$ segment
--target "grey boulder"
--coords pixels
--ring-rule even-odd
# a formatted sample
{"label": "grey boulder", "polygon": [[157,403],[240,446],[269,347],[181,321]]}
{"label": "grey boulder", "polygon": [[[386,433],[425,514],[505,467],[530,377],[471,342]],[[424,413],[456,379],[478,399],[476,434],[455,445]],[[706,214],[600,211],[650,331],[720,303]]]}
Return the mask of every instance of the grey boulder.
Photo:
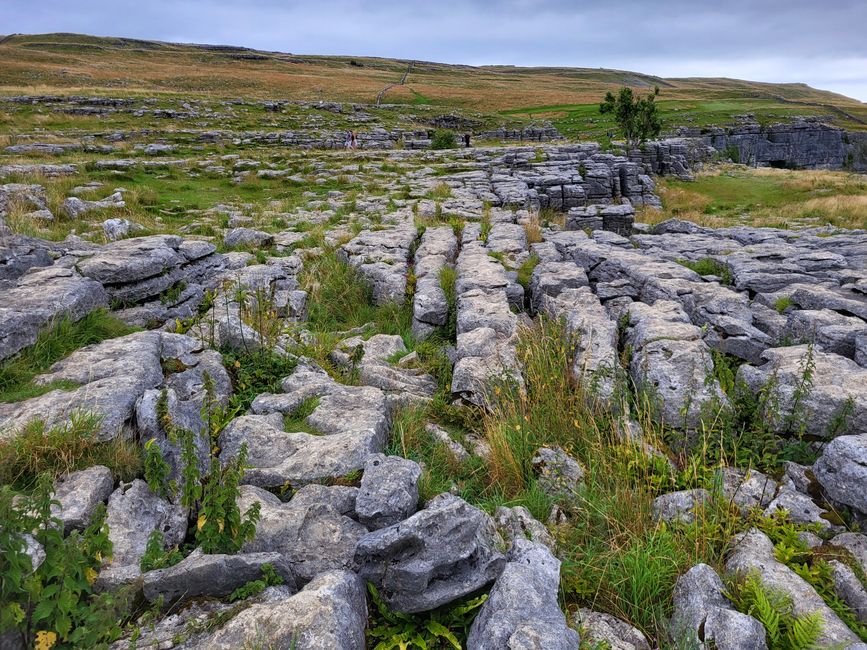
{"label": "grey boulder", "polygon": [[111,471],[106,467],[97,465],[84,470],[72,472],[62,477],[55,482],[55,491],[53,498],[59,502],[60,506],[52,506],[52,514],[62,521],[64,525],[64,533],[67,534],[73,530],[84,530],[91,522],[98,506],[106,501],[112,493],[114,482]]}
{"label": "grey boulder", "polygon": [[267,248],[274,244],[274,236],[268,233],[262,231],[241,227],[227,231],[224,236],[224,244],[229,247],[260,248]]}
{"label": "grey boulder", "polygon": [[357,542],[368,531],[365,527],[340,513],[327,503],[282,503],[274,494],[246,484],[242,489],[237,501],[241,513],[245,513],[256,502],[260,503],[260,517],[253,539],[243,545],[242,551],[246,553],[279,552],[287,561],[299,583],[303,584],[318,574],[333,569],[354,569],[353,558]]}
{"label": "grey boulder", "polygon": [[531,650],[536,648],[548,650],[573,650],[580,645],[579,633],[567,626],[566,619],[558,604],[560,562],[544,546],[524,540],[516,540],[503,570],[470,628],[467,643],[468,650]]}
{"label": "grey boulder", "polygon": [[422,471],[416,462],[395,456],[386,456],[382,454],[374,454],[368,457],[356,499],[355,507],[359,520],[372,530],[383,528],[404,520],[416,511],[419,497],[418,484]]}
{"label": "grey boulder", "polygon": [[488,515],[455,496],[446,493],[433,498],[423,509],[402,522],[367,534],[358,541],[355,556],[361,578],[374,583],[383,599],[393,610],[410,613],[430,610],[477,591],[492,582],[502,571],[504,558],[500,550],[504,545]]}
{"label": "grey boulder", "polygon": [[109,538],[113,545],[112,558],[100,573],[96,585],[102,588],[111,588],[134,581],[141,575],[140,562],[152,533],[157,530],[162,534],[166,548],[177,546],[184,540],[187,529],[187,518],[185,510],[180,505],[174,505],[154,494],[143,480],[137,479],[128,485],[123,485],[114,491],[108,501],[106,523],[109,530]]}
{"label": "grey boulder", "polygon": [[580,630],[584,642],[613,650],[652,650],[645,636],[641,631],[627,623],[609,614],[580,608],[574,617],[574,627]]}
{"label": "grey boulder", "polygon": [[821,456],[816,462],[813,469],[816,479],[821,485],[826,495],[834,501],[852,507],[861,512],[867,513],[867,433],[858,435],[841,436],[833,440],[826,445]]}
{"label": "grey boulder", "polygon": [[195,646],[196,650],[235,650],[239,648],[258,647],[265,643],[269,647],[299,650],[364,650],[367,619],[367,606],[364,584],[353,572],[335,570],[320,574],[300,592],[282,601],[253,605],[237,615],[211,636]]}

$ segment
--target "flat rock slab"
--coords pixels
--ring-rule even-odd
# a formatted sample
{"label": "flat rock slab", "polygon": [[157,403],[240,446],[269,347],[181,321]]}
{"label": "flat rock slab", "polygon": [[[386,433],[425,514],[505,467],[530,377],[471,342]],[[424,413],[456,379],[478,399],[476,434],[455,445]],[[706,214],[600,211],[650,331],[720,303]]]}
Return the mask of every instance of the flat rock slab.
{"label": "flat rock slab", "polygon": [[[782,434],[789,425],[796,427],[803,425],[807,434],[826,438],[834,433],[833,426],[842,415],[846,413],[844,429],[835,433],[859,432],[867,430],[867,370],[851,360],[836,354],[812,350],[806,345],[767,349],[762,355],[763,364],[759,366],[741,365],[736,376],[745,382],[754,392],[770,384],[777,406],[777,413],[769,414],[771,425]],[[798,396],[799,388],[804,385],[805,373],[809,369],[809,390],[799,389],[803,395]]]}
{"label": "flat rock slab", "polygon": [[278,412],[270,415],[241,416],[230,422],[220,434],[219,443],[222,450],[222,457],[228,459],[238,453],[242,444],[247,444],[249,468],[243,479],[245,483],[261,487],[280,487],[287,483],[295,487],[344,477],[351,472],[363,469],[369,455],[383,450],[385,442],[383,437],[369,431],[359,433],[354,431],[324,435],[317,435],[301,432],[286,432],[283,428],[283,418]]}
{"label": "flat rock slab", "polygon": [[150,603],[160,599],[166,605],[203,596],[221,598],[229,595],[236,589],[249,582],[262,578],[262,566],[269,563],[283,580],[283,584],[291,590],[295,591],[295,582],[294,575],[289,564],[281,554],[276,552],[227,554],[204,554],[199,548],[174,566],[148,572],[143,575],[143,594]]}
{"label": "flat rock slab", "polygon": [[104,284],[126,284],[156,276],[173,267],[178,266],[187,260],[179,250],[182,238],[174,235],[155,235],[146,237],[122,240],[106,245],[96,254],[79,262],[78,269],[83,275]]}
{"label": "flat rock slab", "polygon": [[[200,343],[187,336],[150,331],[135,333],[81,348],[52,366],[49,372],[35,377],[36,384],[49,385],[55,382],[70,382],[78,386],[69,390],[56,389],[37,397],[16,403],[0,404],[0,429],[9,434],[19,430],[32,420],[42,420],[47,426],[64,425],[75,413],[87,413],[99,417],[98,438],[103,441],[132,433],[136,403],[145,392],[163,386],[164,378],[161,362],[179,357],[188,366],[196,364],[202,347]],[[178,348],[177,340],[186,341],[189,345]]]}
{"label": "flat rock slab", "polygon": [[81,276],[72,269],[60,267],[50,267],[38,270],[34,270],[20,277],[12,288],[5,290],[0,289],[0,362],[35,342],[40,331],[57,318],[66,317],[74,322],[79,320],[95,309],[108,306],[108,296],[100,283]]}

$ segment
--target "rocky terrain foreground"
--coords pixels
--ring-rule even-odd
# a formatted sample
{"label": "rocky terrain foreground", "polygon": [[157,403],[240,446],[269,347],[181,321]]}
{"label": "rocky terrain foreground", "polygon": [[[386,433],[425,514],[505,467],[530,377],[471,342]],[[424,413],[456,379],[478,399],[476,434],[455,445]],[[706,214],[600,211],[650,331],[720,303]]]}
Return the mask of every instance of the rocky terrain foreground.
{"label": "rocky terrain foreground", "polygon": [[[142,462],[123,476],[116,466],[72,462],[54,474],[51,522],[21,530],[10,544],[30,559],[21,579],[50,565],[53,545],[107,535],[110,551],[100,552],[79,593],[82,599],[127,594],[135,605],[115,610],[117,630],[89,643],[56,619],[8,625],[1,646],[22,647],[41,631],[63,647],[360,649],[367,647],[459,647],[493,649],[867,647],[867,469],[867,231],[833,229],[707,228],[673,218],[647,226],[635,210],[659,205],[653,173],[689,175],[699,160],[681,139],[626,156],[585,143],[541,143],[550,133],[533,132],[536,142],[435,151],[406,148],[332,152],[300,139],[175,128],[117,133],[69,129],[64,143],[26,141],[6,147],[0,174],[0,447],[86,419],[96,448],[132,447]],[[123,334],[94,337],[53,357],[46,340],[108,318]],[[9,479],[24,513],[36,489],[23,470]],[[208,121],[210,108],[191,106],[153,119]],[[22,608],[22,616],[41,612],[39,600]],[[123,109],[89,100],[94,111]],[[786,634],[812,645],[783,645]],[[12,377],[23,362],[33,376]]]}

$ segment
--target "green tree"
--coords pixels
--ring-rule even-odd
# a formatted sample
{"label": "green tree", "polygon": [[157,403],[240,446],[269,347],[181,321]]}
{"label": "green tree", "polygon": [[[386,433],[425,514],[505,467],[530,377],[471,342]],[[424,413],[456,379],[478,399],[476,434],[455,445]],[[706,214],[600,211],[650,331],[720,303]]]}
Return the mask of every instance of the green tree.
{"label": "green tree", "polygon": [[623,87],[616,97],[611,91],[607,93],[604,100],[600,105],[600,113],[605,114],[612,113],[615,120],[627,143],[627,149],[630,150],[649,139],[658,135],[661,130],[661,124],[655,99],[659,92],[659,88],[655,87],[653,92],[642,98],[636,96],[631,88]]}

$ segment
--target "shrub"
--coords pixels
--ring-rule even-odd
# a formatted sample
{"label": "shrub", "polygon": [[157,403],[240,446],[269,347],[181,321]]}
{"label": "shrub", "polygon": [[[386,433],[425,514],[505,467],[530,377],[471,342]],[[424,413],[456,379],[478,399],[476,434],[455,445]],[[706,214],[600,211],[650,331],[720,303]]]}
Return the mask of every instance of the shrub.
{"label": "shrub", "polygon": [[434,133],[431,139],[431,149],[440,150],[456,148],[457,144],[456,136],[453,130],[445,129],[437,129]]}
{"label": "shrub", "polygon": [[[253,537],[259,517],[260,503],[255,503],[242,515],[237,504],[240,483],[247,465],[247,448],[245,444],[241,446],[238,453],[232,458],[218,457],[215,443],[225,419],[225,414],[215,399],[212,380],[205,374],[204,379],[206,398],[202,410],[205,427],[198,433],[177,426],[172,420],[167,407],[167,394],[163,392],[157,404],[157,414],[169,442],[181,448],[180,486],[170,483],[160,491],[180,492],[180,503],[187,509],[189,517],[196,520],[195,542],[206,553],[235,553]],[[154,486],[168,475],[167,463],[149,449],[145,470],[145,478],[150,486]],[[198,435],[210,453],[209,471],[202,475],[196,441]]]}
{"label": "shrub", "polygon": [[[52,499],[52,478],[46,474],[40,477],[32,495],[13,504],[13,494],[7,486],[0,488],[0,519],[5,523],[0,529],[0,633],[16,629],[28,647],[82,648],[106,645],[120,637],[122,623],[131,603],[127,592],[95,594],[93,586],[103,559],[111,556],[112,546],[104,520],[105,510],[104,506],[97,512],[91,525],[82,533],[74,531],[64,539],[62,522],[51,515],[51,508],[58,503]],[[44,550],[45,556],[40,565],[34,568],[25,550],[23,534],[31,534]]]}

